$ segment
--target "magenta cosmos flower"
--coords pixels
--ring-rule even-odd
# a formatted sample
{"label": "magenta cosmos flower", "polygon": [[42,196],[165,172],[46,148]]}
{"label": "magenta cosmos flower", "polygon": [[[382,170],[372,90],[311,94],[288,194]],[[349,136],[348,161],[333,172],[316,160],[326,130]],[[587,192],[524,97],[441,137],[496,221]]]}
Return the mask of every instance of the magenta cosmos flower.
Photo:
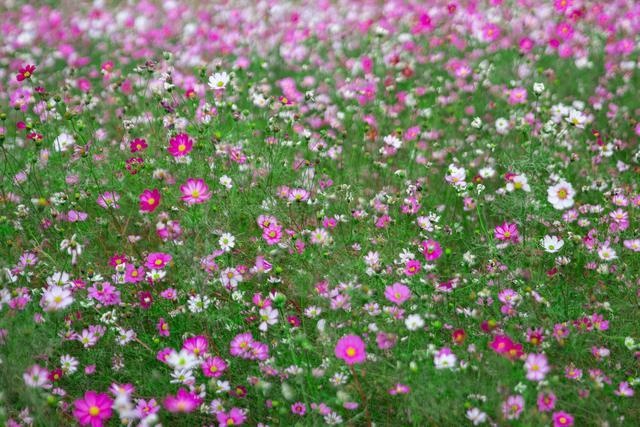
{"label": "magenta cosmos flower", "polygon": [[170,139],[169,145],[167,149],[170,154],[175,157],[180,157],[188,155],[192,151],[193,142],[186,133],[181,133]]}
{"label": "magenta cosmos flower", "polygon": [[509,241],[517,242],[519,239],[519,234],[517,226],[515,223],[508,223],[506,222],[501,225],[495,227],[494,233],[495,239],[502,241]]}
{"label": "magenta cosmos flower", "polygon": [[194,393],[191,393],[182,388],[180,388],[175,396],[173,395],[169,395],[165,398],[164,403],[165,408],[170,412],[175,413],[180,412],[184,412],[186,413],[194,411],[202,402],[202,399]]}
{"label": "magenta cosmos flower", "polygon": [[160,252],[153,252],[148,255],[146,259],[146,263],[145,264],[147,268],[152,269],[163,269],[172,259],[172,255]]}
{"label": "magenta cosmos flower", "polygon": [[351,365],[364,362],[366,358],[365,343],[358,335],[348,335],[341,338],[337,343],[335,349],[335,356],[340,359],[344,360],[349,365]]}
{"label": "magenta cosmos flower", "polygon": [[554,412],[552,416],[553,422],[554,427],[569,427],[574,425],[574,419],[572,415],[562,411]]}
{"label": "magenta cosmos flower", "polygon": [[228,412],[221,411],[216,413],[216,417],[220,427],[234,426],[241,425],[245,422],[246,418],[245,412],[241,408],[234,407]]}
{"label": "magenta cosmos flower", "polygon": [[101,427],[112,415],[112,410],[113,400],[105,393],[97,393],[93,391],[87,391],[82,399],[79,399],[74,402],[74,407],[73,414],[80,425],[90,425],[93,427]]}
{"label": "magenta cosmos flower", "polygon": [[161,195],[158,189],[148,190],[150,189],[145,189],[141,195],[139,196],[139,200],[140,210],[144,212],[152,212],[159,206],[161,199]]}
{"label": "magenta cosmos flower", "polygon": [[427,261],[433,261],[439,258],[442,254],[442,249],[440,245],[437,241],[431,239],[423,242],[422,241],[423,253]]}
{"label": "magenta cosmos flower", "polygon": [[180,186],[180,190],[183,195],[181,199],[188,205],[203,203],[211,198],[211,194],[207,185],[203,179],[199,179],[189,178],[186,183]]}
{"label": "magenta cosmos flower", "polygon": [[400,305],[410,298],[411,292],[409,288],[401,283],[393,283],[395,284],[386,287],[385,291],[385,295],[386,299],[395,304]]}

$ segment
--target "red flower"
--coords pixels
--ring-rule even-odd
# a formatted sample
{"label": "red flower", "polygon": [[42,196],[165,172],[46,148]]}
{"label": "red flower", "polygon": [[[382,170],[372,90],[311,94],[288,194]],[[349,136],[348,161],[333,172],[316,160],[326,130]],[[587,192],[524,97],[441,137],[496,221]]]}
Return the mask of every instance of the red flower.
{"label": "red flower", "polygon": [[21,82],[26,79],[30,78],[34,72],[36,68],[34,65],[27,65],[19,69],[19,72],[16,76],[17,81]]}

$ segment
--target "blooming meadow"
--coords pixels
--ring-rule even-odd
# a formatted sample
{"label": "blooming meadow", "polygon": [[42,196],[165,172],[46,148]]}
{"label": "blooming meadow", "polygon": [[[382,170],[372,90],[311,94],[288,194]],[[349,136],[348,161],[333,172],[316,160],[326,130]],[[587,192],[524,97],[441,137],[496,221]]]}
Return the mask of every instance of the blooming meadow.
{"label": "blooming meadow", "polygon": [[343,0],[183,2],[174,0],[95,2],[4,2],[0,19],[0,422],[9,426],[305,426],[309,425],[392,426],[512,425],[517,426],[635,426],[640,422],[640,100],[640,3],[633,0],[512,0],[351,1]]}

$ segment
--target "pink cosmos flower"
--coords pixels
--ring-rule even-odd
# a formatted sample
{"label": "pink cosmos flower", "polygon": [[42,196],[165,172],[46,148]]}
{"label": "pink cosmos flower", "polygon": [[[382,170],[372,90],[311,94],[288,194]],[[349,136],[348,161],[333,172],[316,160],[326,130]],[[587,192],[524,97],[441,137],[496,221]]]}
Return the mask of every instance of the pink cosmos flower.
{"label": "pink cosmos flower", "polygon": [[379,332],[376,337],[376,341],[379,348],[383,350],[389,349],[393,348],[396,344],[398,339],[396,335],[391,333]]}
{"label": "pink cosmos flower", "polygon": [[148,190],[150,189],[145,189],[139,197],[140,210],[144,212],[152,212],[159,206],[161,199],[161,195],[158,189]]}
{"label": "pink cosmos flower", "polygon": [[25,383],[28,387],[39,388],[50,388],[51,384],[49,378],[49,371],[37,364],[32,366],[23,374],[23,378]]}
{"label": "pink cosmos flower", "polygon": [[87,391],[82,399],[79,399],[74,402],[74,407],[73,414],[80,425],[91,425],[91,427],[102,427],[106,421],[111,418],[113,412],[112,410],[113,400],[105,393],[97,393],[93,391]]}
{"label": "pink cosmos flower", "polygon": [[98,205],[105,209],[111,208],[114,209],[119,209],[120,207],[118,203],[120,196],[118,193],[107,191],[100,195],[97,199]]}
{"label": "pink cosmos flower", "polygon": [[482,28],[482,34],[485,41],[490,42],[497,40],[500,36],[501,32],[500,27],[499,28],[496,24],[490,23],[486,23]]}
{"label": "pink cosmos flower", "polygon": [[539,412],[548,412],[554,409],[555,407],[556,398],[555,394],[550,392],[551,393],[539,393],[537,399],[537,404]]}
{"label": "pink cosmos flower", "polygon": [[291,412],[296,415],[303,416],[304,416],[307,410],[307,409],[306,405],[302,402],[297,402],[291,405]]}
{"label": "pink cosmos flower", "polygon": [[540,354],[530,353],[527,357],[525,361],[525,367],[527,371],[526,378],[532,381],[540,381],[544,379],[546,375],[550,370],[547,359],[546,355]]}
{"label": "pink cosmos flower", "polygon": [[387,391],[391,395],[406,394],[410,392],[410,387],[406,385],[399,383],[392,388]]}
{"label": "pink cosmos flower", "polygon": [[358,335],[348,335],[341,338],[337,343],[335,349],[335,356],[340,359],[344,360],[349,365],[363,363],[366,359],[365,343]]}
{"label": "pink cosmos flower", "polygon": [[203,203],[211,198],[211,193],[208,186],[203,179],[199,179],[189,178],[186,183],[180,186],[180,190],[183,195],[181,199],[188,205],[198,204]]}
{"label": "pink cosmos flower", "polygon": [[146,267],[150,269],[163,269],[172,259],[172,255],[160,252],[153,252],[148,255],[146,259]]}
{"label": "pink cosmos flower", "polygon": [[237,407],[233,407],[230,411],[226,412],[222,411],[216,413],[216,418],[219,423],[219,427],[224,427],[241,425],[245,422],[246,418],[245,411]]}
{"label": "pink cosmos flower", "polygon": [[552,413],[553,425],[555,427],[569,427],[574,425],[574,420],[573,416],[568,413],[561,411]]}
{"label": "pink cosmos flower", "polygon": [[200,356],[202,354],[206,353],[209,344],[207,338],[201,335],[191,337],[185,340],[182,348],[192,353],[196,356]]}
{"label": "pink cosmos flower", "polygon": [[523,88],[519,87],[513,89],[509,91],[508,102],[511,105],[521,104],[526,103],[527,99],[527,90]]}
{"label": "pink cosmos flower", "polygon": [[271,224],[266,228],[263,229],[263,234],[262,236],[268,245],[273,245],[277,244],[280,240],[282,236],[282,229],[279,225],[275,224]]}
{"label": "pink cosmos flower", "polygon": [[507,420],[518,419],[523,411],[525,402],[523,396],[519,395],[510,395],[504,403],[503,401],[502,409],[503,415]]}
{"label": "pink cosmos flower", "polygon": [[631,397],[635,395],[634,391],[631,387],[628,382],[624,381],[619,383],[618,389],[614,391],[614,394],[625,397]]}
{"label": "pink cosmos flower", "polygon": [[423,253],[427,261],[433,261],[437,259],[441,256],[443,252],[441,246],[437,241],[430,239],[422,242]]}
{"label": "pink cosmos flower", "polygon": [[494,233],[494,237],[498,240],[503,241],[511,241],[515,243],[519,242],[519,234],[517,226],[515,223],[508,223],[506,222],[501,225],[495,227]]}
{"label": "pink cosmos flower", "polygon": [[409,276],[412,276],[416,274],[420,271],[421,267],[421,265],[420,261],[412,259],[413,260],[408,260],[405,266],[405,268],[404,273]]}
{"label": "pink cosmos flower", "polygon": [[183,413],[188,413],[193,411],[202,403],[202,399],[197,394],[189,392],[182,388],[180,388],[175,396],[171,395],[166,396],[163,403],[165,407],[169,412],[176,413],[182,412]]}
{"label": "pink cosmos flower", "polygon": [[156,326],[159,335],[164,337],[168,337],[170,334],[169,325],[165,320],[164,318],[160,318]]}
{"label": "pink cosmos flower", "polygon": [[141,267],[136,267],[132,264],[128,263],[125,268],[125,283],[137,283],[143,281],[145,276],[145,272],[144,267],[140,266]]}
{"label": "pink cosmos flower", "polygon": [[210,357],[205,360],[201,366],[203,373],[206,377],[210,377],[217,378],[221,376],[228,367],[227,363],[221,357],[215,356],[217,357]]}
{"label": "pink cosmos flower", "polygon": [[142,151],[148,147],[147,143],[144,139],[136,138],[130,142],[130,149],[131,153],[135,153],[137,152]]}
{"label": "pink cosmos flower", "polygon": [[186,133],[181,133],[170,139],[168,148],[167,149],[170,154],[174,157],[180,157],[188,155],[192,151],[193,142]]}
{"label": "pink cosmos flower", "polygon": [[385,295],[386,299],[393,303],[397,305],[401,305],[407,300],[411,297],[411,292],[409,288],[401,283],[393,283],[395,284],[386,287],[385,291]]}

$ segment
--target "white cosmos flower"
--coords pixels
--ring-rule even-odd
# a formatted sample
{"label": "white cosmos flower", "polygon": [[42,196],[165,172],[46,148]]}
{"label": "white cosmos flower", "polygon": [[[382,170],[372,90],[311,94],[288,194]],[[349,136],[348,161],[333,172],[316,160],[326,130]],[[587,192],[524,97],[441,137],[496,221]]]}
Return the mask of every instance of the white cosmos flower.
{"label": "white cosmos flower", "polygon": [[616,252],[610,247],[608,243],[606,243],[599,248],[597,253],[601,260],[605,261],[609,261],[613,260],[617,258]]}
{"label": "white cosmos flower", "polygon": [[547,253],[554,253],[559,251],[564,245],[564,241],[556,236],[551,236],[547,235],[541,240],[541,244]]}
{"label": "white cosmos flower", "polygon": [[228,83],[230,79],[229,75],[225,71],[220,73],[215,73],[209,77],[209,86],[214,90],[221,90],[225,88]]}
{"label": "white cosmos flower", "polygon": [[563,180],[554,185],[548,188],[547,192],[548,196],[547,201],[552,204],[555,209],[562,210],[572,207],[574,203],[573,197],[575,196],[575,191],[570,183]]}
{"label": "white cosmos flower", "polygon": [[66,151],[70,148],[75,144],[75,140],[73,136],[67,133],[63,132],[54,140],[54,149],[58,152],[62,152]]}
{"label": "white cosmos flower", "polygon": [[569,116],[565,120],[572,125],[578,128],[583,129],[587,121],[587,116],[580,111],[573,108],[569,112]]}
{"label": "white cosmos flower", "polygon": [[220,238],[218,243],[223,251],[228,252],[235,247],[235,237],[229,233],[224,233]]}
{"label": "white cosmos flower", "polygon": [[405,322],[405,326],[406,326],[408,330],[413,331],[417,330],[423,327],[425,322],[424,321],[420,315],[416,314],[411,314],[406,318]]}
{"label": "white cosmos flower", "polygon": [[466,415],[467,419],[469,419],[473,424],[474,425],[479,425],[485,423],[487,418],[487,414],[479,409],[474,407],[474,408],[467,410]]}

